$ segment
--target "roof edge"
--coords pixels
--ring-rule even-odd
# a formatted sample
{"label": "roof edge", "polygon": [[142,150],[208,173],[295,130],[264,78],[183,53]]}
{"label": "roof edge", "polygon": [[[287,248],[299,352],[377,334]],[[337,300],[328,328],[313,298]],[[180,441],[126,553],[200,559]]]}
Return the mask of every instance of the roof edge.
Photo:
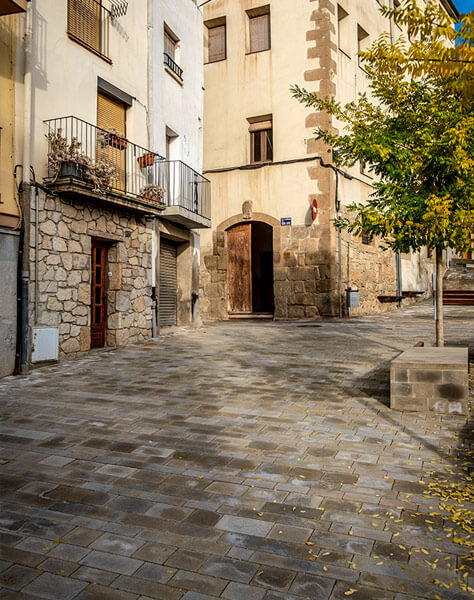
{"label": "roof edge", "polygon": [[456,7],[455,6],[453,0],[441,0],[441,3],[444,7],[450,16],[458,22],[460,19],[460,14]]}

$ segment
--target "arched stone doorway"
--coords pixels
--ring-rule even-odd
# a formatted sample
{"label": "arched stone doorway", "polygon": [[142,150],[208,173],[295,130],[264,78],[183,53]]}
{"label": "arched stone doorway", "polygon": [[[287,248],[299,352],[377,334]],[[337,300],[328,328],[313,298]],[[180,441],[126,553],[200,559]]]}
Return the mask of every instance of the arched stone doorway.
{"label": "arched stone doorway", "polygon": [[274,314],[274,275],[273,271],[274,259],[273,236],[273,227],[265,222],[257,221],[249,221],[236,224],[226,230],[227,240],[227,275],[228,309],[230,315],[263,314]]}

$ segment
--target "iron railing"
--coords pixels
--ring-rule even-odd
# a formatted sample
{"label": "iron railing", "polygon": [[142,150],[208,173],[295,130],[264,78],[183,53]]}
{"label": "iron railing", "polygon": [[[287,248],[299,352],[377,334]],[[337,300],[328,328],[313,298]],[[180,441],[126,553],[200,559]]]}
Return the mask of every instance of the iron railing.
{"label": "iron railing", "polygon": [[44,121],[48,128],[48,177],[52,179],[63,177],[73,177],[95,186],[104,191],[113,191],[156,206],[180,206],[200,216],[210,218],[210,181],[180,161],[168,161],[158,154],[131,142],[119,133],[99,128],[77,117],[69,116]]}
{"label": "iron railing", "polygon": [[111,16],[111,12],[96,0],[68,0],[67,7],[67,34],[73,39],[104,58],[110,61],[109,50],[109,33]]}
{"label": "iron railing", "polygon": [[165,51],[164,56],[164,63],[182,82],[183,76],[183,71],[167,53]]}

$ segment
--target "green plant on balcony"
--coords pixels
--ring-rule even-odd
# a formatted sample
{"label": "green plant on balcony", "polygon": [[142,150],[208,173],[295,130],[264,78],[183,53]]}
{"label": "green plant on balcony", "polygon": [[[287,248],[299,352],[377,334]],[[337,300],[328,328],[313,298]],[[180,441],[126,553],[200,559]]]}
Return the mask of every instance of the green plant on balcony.
{"label": "green plant on balcony", "polygon": [[156,184],[147,184],[141,189],[140,194],[140,198],[145,201],[157,204],[164,204],[163,199],[165,194],[165,190],[160,186]]}
{"label": "green plant on balcony", "polygon": [[93,161],[81,151],[81,143],[73,136],[70,141],[62,135],[61,128],[46,135],[49,144],[48,159],[48,171],[54,183],[61,176],[73,177],[82,180],[86,183],[91,184],[93,190],[103,194],[110,185],[112,179],[116,174],[116,168],[101,157]]}

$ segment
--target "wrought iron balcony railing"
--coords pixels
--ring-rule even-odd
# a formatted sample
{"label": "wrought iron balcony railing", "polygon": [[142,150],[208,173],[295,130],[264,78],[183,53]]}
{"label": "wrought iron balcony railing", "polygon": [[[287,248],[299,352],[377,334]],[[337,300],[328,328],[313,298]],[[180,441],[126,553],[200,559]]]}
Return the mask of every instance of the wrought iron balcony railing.
{"label": "wrought iron balcony railing", "polygon": [[53,181],[66,177],[80,181],[82,185],[89,185],[91,190],[105,194],[110,191],[149,205],[160,208],[177,206],[207,219],[210,219],[210,181],[180,161],[168,161],[158,154],[131,142],[120,133],[113,130],[104,130],[73,116],[45,120],[48,127],[48,178]]}
{"label": "wrought iron balcony railing", "polygon": [[165,51],[164,56],[164,63],[182,82],[183,78],[183,71],[167,53]]}
{"label": "wrought iron balcony railing", "polygon": [[67,32],[70,37],[87,48],[110,62],[109,49],[109,36],[110,22],[112,15],[110,11],[102,5],[102,3],[96,0],[68,0],[68,11]]}

